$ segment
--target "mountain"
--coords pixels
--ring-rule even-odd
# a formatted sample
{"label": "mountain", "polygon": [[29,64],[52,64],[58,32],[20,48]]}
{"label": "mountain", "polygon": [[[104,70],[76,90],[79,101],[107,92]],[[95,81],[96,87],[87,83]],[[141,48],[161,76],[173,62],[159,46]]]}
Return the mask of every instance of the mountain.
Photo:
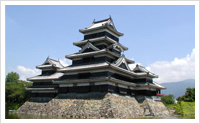
{"label": "mountain", "polygon": [[167,89],[161,91],[161,93],[167,95],[171,94],[175,96],[175,98],[176,98],[185,94],[186,90],[186,88],[194,88],[195,86],[195,80],[193,79],[189,79],[187,80],[176,82],[162,83],[161,85],[167,88]]}

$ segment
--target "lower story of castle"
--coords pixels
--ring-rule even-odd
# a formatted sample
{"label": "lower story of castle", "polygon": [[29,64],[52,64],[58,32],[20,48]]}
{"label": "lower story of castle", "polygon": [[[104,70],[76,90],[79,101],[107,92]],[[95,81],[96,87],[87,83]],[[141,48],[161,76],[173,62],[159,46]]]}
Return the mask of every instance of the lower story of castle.
{"label": "lower story of castle", "polygon": [[53,88],[43,88],[39,87],[30,89],[31,91],[31,97],[49,97],[53,98],[55,97],[59,94],[76,93],[84,93],[97,92],[108,93],[112,93],[129,96],[137,96],[141,95],[146,96],[156,96],[158,92],[159,93],[160,93],[160,89],[152,88],[145,86],[138,85],[135,87],[127,86],[125,85],[108,82],[95,82],[93,83],[72,83],[55,85],[55,87]]}

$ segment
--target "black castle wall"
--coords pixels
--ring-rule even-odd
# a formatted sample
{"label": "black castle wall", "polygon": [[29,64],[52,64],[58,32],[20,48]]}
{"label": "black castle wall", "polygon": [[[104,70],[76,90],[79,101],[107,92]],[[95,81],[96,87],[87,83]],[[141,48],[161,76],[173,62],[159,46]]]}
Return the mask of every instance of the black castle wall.
{"label": "black castle wall", "polygon": [[124,88],[118,86],[108,85],[110,84],[105,84],[103,85],[97,85],[81,86],[65,87],[61,87],[58,89],[58,93],[60,94],[67,93],[81,93],[98,92],[104,92],[117,93],[117,94],[133,96],[139,95],[152,96],[156,96],[157,91],[143,90],[135,90]]}
{"label": "black castle wall", "polygon": [[65,75],[60,78],[61,80],[66,79],[90,79],[101,77],[112,77],[117,79],[126,81],[132,83],[144,83],[148,82],[149,83],[153,83],[152,79],[146,78],[137,79],[126,76],[111,72],[107,71],[102,71],[104,72],[97,72],[87,73],[89,72],[85,73],[82,73],[69,75]]}
{"label": "black castle wall", "polygon": [[102,31],[104,32],[100,32],[87,35],[84,36],[84,40],[95,38],[105,36],[107,36],[112,39],[118,42],[119,42],[119,38],[118,38],[111,34],[106,31]]}
{"label": "black castle wall", "polygon": [[72,65],[70,66],[72,66],[87,65],[92,64],[106,62],[110,62],[111,64],[114,60],[115,62],[115,60],[111,58],[106,56],[101,56],[103,57],[86,57],[79,60],[74,60],[72,61]]}

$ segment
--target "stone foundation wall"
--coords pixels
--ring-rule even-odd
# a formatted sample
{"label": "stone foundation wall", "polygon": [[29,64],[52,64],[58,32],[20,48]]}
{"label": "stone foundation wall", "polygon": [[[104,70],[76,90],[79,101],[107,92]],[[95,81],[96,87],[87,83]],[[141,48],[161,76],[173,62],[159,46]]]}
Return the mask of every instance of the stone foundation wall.
{"label": "stone foundation wall", "polygon": [[46,103],[28,102],[28,101],[23,104],[17,111],[17,112],[22,113],[32,114],[53,116],[57,116],[61,118],[79,118],[83,119],[87,118],[88,119],[93,118],[97,119],[102,118],[124,118],[122,119],[131,118],[137,118],[144,115],[145,111],[144,106],[148,106],[151,110],[154,116],[166,116],[167,112],[164,111],[165,115],[161,112],[166,108],[163,104],[149,100],[143,101],[144,105],[139,104],[135,98],[131,97],[122,96],[114,94],[106,93],[96,93],[74,94],[70,93],[68,94],[62,94],[58,96],[50,101]]}
{"label": "stone foundation wall", "polygon": [[169,116],[169,112],[168,110],[162,102],[154,101],[153,99],[147,98],[146,98],[142,104],[141,106],[144,110],[144,115],[149,116],[162,117]]}

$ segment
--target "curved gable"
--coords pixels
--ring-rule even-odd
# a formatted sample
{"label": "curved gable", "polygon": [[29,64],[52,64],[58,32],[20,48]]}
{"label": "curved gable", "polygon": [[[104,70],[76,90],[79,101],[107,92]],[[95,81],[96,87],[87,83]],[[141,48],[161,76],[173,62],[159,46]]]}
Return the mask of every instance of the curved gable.
{"label": "curved gable", "polygon": [[124,55],[122,54],[120,58],[115,62],[115,66],[117,66],[127,70],[131,71],[131,70],[128,65],[126,61],[126,59]]}
{"label": "curved gable", "polygon": [[[88,41],[87,44],[77,53],[81,53],[88,52],[101,50],[99,49],[93,45]],[[88,50],[87,51],[87,49],[88,49]],[[89,51],[89,49],[90,49],[90,50]]]}

